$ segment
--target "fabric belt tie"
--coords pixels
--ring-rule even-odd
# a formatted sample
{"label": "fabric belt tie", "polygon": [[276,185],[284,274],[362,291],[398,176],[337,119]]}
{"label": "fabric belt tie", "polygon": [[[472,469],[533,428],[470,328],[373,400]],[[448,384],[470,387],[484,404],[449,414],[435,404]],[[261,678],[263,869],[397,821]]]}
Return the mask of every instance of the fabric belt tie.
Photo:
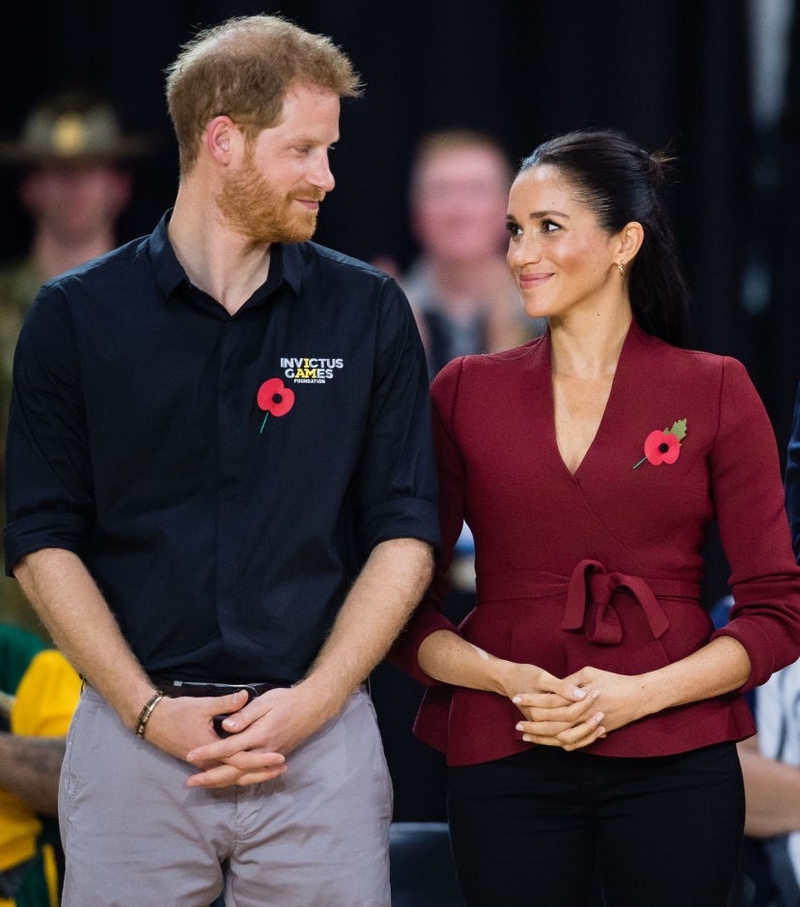
{"label": "fabric belt tie", "polygon": [[619,645],[623,636],[621,622],[611,603],[612,596],[619,591],[629,592],[643,609],[654,638],[659,639],[669,627],[669,621],[651,586],[643,578],[614,572],[609,574],[600,562],[586,559],[578,563],[568,583],[565,615],[561,626],[563,630],[583,630],[589,603],[598,606],[594,626],[585,628],[586,637],[589,642],[601,645]]}

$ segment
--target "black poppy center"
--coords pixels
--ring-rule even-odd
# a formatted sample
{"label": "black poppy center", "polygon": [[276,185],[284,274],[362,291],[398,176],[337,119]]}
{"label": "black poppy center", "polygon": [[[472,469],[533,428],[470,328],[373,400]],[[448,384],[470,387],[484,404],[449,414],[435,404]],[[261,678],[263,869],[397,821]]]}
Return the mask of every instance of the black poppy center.
{"label": "black poppy center", "polygon": [[668,443],[662,441],[658,448],[659,452],[664,453],[668,452],[669,448],[669,447]]}
{"label": "black poppy center", "polygon": [[272,397],[272,401],[276,404],[278,404],[282,402],[282,395],[279,393],[275,393]]}

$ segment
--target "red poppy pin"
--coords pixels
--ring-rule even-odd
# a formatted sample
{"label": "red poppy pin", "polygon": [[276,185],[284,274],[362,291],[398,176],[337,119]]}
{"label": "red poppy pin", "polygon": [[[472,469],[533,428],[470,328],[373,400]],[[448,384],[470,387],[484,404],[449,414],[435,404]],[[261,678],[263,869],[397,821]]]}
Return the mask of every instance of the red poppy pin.
{"label": "red poppy pin", "polygon": [[672,464],[677,460],[680,453],[681,443],[687,432],[687,420],[683,419],[674,422],[672,427],[663,431],[655,430],[648,435],[644,443],[644,457],[633,466],[634,470],[647,461],[653,465],[657,466],[663,463]]}
{"label": "red poppy pin", "polygon": [[279,417],[286,415],[293,407],[295,400],[295,392],[290,388],[286,387],[280,378],[271,378],[261,384],[257,393],[257,403],[259,408],[266,412],[260,430],[261,434],[270,414]]}

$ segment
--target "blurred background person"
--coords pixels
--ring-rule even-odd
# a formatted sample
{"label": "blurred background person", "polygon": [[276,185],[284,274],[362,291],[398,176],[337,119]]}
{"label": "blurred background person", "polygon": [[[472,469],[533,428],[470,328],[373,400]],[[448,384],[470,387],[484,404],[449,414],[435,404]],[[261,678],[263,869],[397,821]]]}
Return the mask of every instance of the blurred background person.
{"label": "blurred background person", "polygon": [[747,907],[796,907],[800,902],[800,664],[795,663],[774,675],[755,695],[758,734],[738,744],[746,795],[745,846],[743,850],[741,904]]}
{"label": "blurred background person", "polygon": [[[19,139],[0,143],[0,161],[21,169],[18,187],[20,202],[32,220],[32,244],[26,256],[0,269],[0,441],[4,450],[14,348],[23,322],[42,282],[114,248],[118,243],[116,221],[131,199],[132,179],[126,164],[150,150],[148,137],[124,135],[114,110],[105,100],[83,92],[67,91],[50,97],[31,109]],[[0,592],[0,619],[43,633],[40,623],[26,603],[15,580],[4,577]],[[4,490],[5,469],[1,473]]]}
{"label": "blurred background person", "polygon": [[426,347],[431,378],[449,361],[459,355],[503,350],[522,343],[543,331],[543,323],[524,316],[518,292],[505,263],[507,198],[512,175],[511,166],[501,146],[488,136],[473,130],[443,130],[424,135],[416,151],[410,178],[409,200],[411,232],[419,247],[419,255],[400,279],[415,310]]}
{"label": "blurred background person", "polygon": [[[757,735],[742,742],[738,746],[746,793],[746,814],[745,833],[748,837],[743,850],[741,904],[745,907],[797,907],[800,903],[800,660],[774,674],[767,683],[755,690],[753,705],[757,723]],[[787,449],[785,484],[786,505],[795,556],[800,563],[800,387],[798,387],[792,429]],[[717,610],[715,620],[718,624],[724,621],[726,608],[733,603],[729,595]]]}
{"label": "blurred background person", "polygon": [[36,635],[16,627],[0,624],[0,907],[55,907],[60,901],[63,859],[58,831],[57,814],[58,786],[67,730],[79,696],[81,679],[59,652],[49,647]]}
{"label": "blurred background person", "polygon": [[[511,165],[502,147],[488,135],[476,130],[446,129],[424,134],[415,152],[409,180],[410,229],[418,247],[418,254],[404,274],[390,258],[373,261],[398,277],[412,304],[426,350],[430,378],[455,356],[512,348],[543,332],[545,321],[527,316],[504,256],[509,237],[506,227],[508,193],[513,175]],[[445,822],[445,766],[441,754],[421,744],[410,732],[422,692],[418,683],[391,664],[381,664],[373,674],[371,687],[395,793],[395,822]],[[466,526],[451,563],[451,590],[445,611],[457,623],[475,604],[474,544]]]}
{"label": "blurred background person", "polygon": [[[545,319],[533,319],[525,314],[518,291],[506,263],[508,194],[513,174],[508,157],[498,142],[483,132],[470,129],[446,129],[425,133],[416,149],[409,179],[410,229],[420,251],[400,279],[415,312],[425,347],[431,380],[448,361],[462,355],[495,352],[517,346],[544,332]],[[451,567],[452,590],[448,610],[456,619],[466,615],[474,604],[474,547],[470,533],[465,529]]]}

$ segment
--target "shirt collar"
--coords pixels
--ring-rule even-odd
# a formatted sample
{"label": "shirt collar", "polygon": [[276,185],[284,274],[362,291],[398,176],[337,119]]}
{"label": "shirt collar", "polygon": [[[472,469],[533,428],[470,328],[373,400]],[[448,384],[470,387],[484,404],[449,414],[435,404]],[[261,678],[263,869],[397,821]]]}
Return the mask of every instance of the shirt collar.
{"label": "shirt collar", "polygon": [[[172,213],[171,209],[165,213],[148,239],[149,247],[149,255],[156,280],[165,298],[169,298],[179,286],[190,284],[184,269],[178,260],[168,237],[167,227]],[[294,291],[295,295],[300,296],[302,264],[299,244],[273,243],[270,250],[270,266],[267,280],[252,296],[244,308],[263,303],[284,282]]]}

